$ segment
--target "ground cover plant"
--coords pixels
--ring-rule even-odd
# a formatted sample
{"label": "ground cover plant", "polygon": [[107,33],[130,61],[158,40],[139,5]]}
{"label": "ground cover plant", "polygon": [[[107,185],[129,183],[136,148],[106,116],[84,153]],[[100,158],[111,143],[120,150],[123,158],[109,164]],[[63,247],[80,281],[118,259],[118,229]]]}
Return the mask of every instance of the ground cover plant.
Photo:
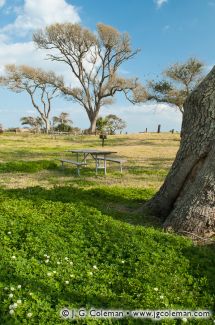
{"label": "ground cover plant", "polygon": [[[133,309],[214,309],[215,285],[214,276],[215,253],[213,241],[207,245],[196,245],[186,238],[170,233],[163,232],[158,221],[147,214],[141,215],[137,211],[142,202],[150,199],[162,182],[169,168],[179,144],[179,135],[169,134],[148,134],[116,136],[108,138],[107,149],[114,146],[119,155],[127,158],[128,162],[122,176],[115,166],[109,166],[107,178],[101,174],[95,178],[94,165],[82,170],[81,177],[77,177],[74,168],[67,167],[64,171],[55,158],[67,155],[66,150],[71,148],[88,147],[100,148],[99,137],[59,137],[27,135],[1,135],[0,174],[1,178],[0,205],[0,324],[61,324],[69,322],[60,318],[60,310],[64,307],[74,308]],[[87,319],[74,322],[80,324],[147,324],[153,321],[128,319],[117,320],[97,320]],[[213,324],[213,320],[190,319],[188,324]],[[159,320],[163,324],[181,324],[182,320]]]}

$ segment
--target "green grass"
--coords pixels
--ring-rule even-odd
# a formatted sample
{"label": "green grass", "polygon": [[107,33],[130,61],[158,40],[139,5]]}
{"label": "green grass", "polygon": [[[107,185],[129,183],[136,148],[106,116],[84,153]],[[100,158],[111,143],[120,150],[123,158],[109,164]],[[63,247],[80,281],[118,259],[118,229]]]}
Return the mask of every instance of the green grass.
{"label": "green grass", "polygon": [[[163,231],[160,222],[152,216],[139,212],[140,205],[153,196],[165,177],[171,160],[170,153],[156,157],[158,149],[149,151],[148,142],[153,142],[156,149],[163,145],[166,149],[167,135],[160,139],[154,135],[146,141],[145,146],[139,137],[114,138],[110,140],[125,157],[129,153],[128,159],[133,159],[139,145],[138,163],[129,162],[122,177],[117,171],[109,168],[107,178],[100,174],[97,178],[92,167],[81,170],[82,177],[75,176],[74,169],[67,168],[63,171],[53,159],[60,147],[61,153],[71,147],[96,147],[98,139],[94,137],[82,137],[72,141],[67,138],[52,140],[46,137],[11,138],[5,134],[0,157],[0,177],[5,180],[0,190],[0,324],[11,325],[28,324],[49,325],[68,324],[58,314],[63,307],[75,308],[122,309],[126,310],[143,309],[206,309],[213,310],[215,299],[215,245],[196,246],[187,238]],[[102,320],[88,319],[73,321],[72,324],[150,324],[154,321],[128,318],[114,321],[110,319]],[[191,319],[188,324],[213,324],[213,320]],[[161,320],[159,324],[182,324],[182,320]],[[9,313],[9,307],[18,301],[13,315]],[[174,148],[177,139],[172,138]]]}
{"label": "green grass", "polygon": [[40,161],[13,161],[4,163],[0,163],[0,173],[22,172],[27,173],[35,173],[42,170],[51,170],[58,169],[58,167],[56,163],[52,161],[42,160]]}
{"label": "green grass", "polygon": [[[38,188],[29,188],[22,190],[1,190],[0,215],[1,256],[0,261],[1,296],[0,319],[0,324],[61,324],[59,317],[59,310],[66,305],[72,308],[87,307],[125,309],[213,309],[215,251],[209,247],[194,247],[190,240],[181,237],[164,233],[160,230],[148,226],[132,225],[120,219],[116,212],[111,211],[104,213],[104,204],[113,203],[134,206],[143,199],[147,200],[152,193],[145,190],[140,191],[118,188],[89,189],[70,187],[61,187],[49,190]],[[14,316],[9,315],[9,306],[20,299],[22,303],[15,310]],[[119,321],[118,324],[132,324],[137,322],[128,319]],[[51,256],[47,264],[44,254]],[[28,313],[32,313],[31,319],[26,318]],[[199,324],[210,324],[207,322],[199,321]],[[168,324],[177,324],[172,319]],[[101,324],[111,324],[103,320]],[[10,292],[15,296],[9,298]],[[17,285],[21,285],[21,289],[17,289]],[[92,324],[89,319],[86,324]],[[94,269],[94,264],[99,269]],[[11,291],[11,287],[16,289]]]}

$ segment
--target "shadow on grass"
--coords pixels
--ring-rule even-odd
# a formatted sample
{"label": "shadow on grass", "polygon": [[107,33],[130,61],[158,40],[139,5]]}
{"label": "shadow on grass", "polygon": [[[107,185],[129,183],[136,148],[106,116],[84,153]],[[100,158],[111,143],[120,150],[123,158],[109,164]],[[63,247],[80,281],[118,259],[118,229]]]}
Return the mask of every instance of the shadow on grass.
{"label": "shadow on grass", "polygon": [[20,172],[29,173],[34,173],[43,170],[54,170],[58,169],[58,166],[55,162],[47,160],[39,160],[35,161],[13,161],[2,163],[0,163],[0,173]]}
{"label": "shadow on grass", "polygon": [[183,250],[183,255],[187,257],[189,259],[190,265],[191,274],[195,277],[204,276],[207,280],[209,284],[208,288],[208,292],[214,296],[214,311],[215,309],[215,241],[211,243],[203,246],[194,246],[188,247]]}
{"label": "shadow on grass", "polygon": [[[55,202],[72,203],[77,205],[81,204],[86,206],[86,208],[91,207],[95,208],[103,214],[110,216],[115,219],[135,225],[141,225],[159,227],[161,223],[156,219],[150,216],[137,213],[134,212],[155,193],[153,189],[137,189],[131,188],[109,187],[102,187],[90,188],[85,185],[93,185],[82,179],[75,179],[72,185],[61,187],[59,186],[51,189],[47,189],[39,187],[30,187],[23,189],[5,189],[0,192],[7,197],[17,199],[27,199],[32,201],[39,205],[42,199]],[[83,186],[81,188],[77,186]]]}

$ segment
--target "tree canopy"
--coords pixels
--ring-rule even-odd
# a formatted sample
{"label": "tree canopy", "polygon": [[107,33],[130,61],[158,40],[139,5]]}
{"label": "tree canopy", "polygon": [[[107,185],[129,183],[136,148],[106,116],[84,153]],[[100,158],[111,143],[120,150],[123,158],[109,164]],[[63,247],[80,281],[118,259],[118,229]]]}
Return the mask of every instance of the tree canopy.
{"label": "tree canopy", "polygon": [[163,72],[164,79],[157,81],[148,81],[148,87],[149,99],[154,99],[159,102],[165,102],[177,106],[183,115],[184,109],[184,104],[185,100],[192,91],[199,83],[203,77],[202,73],[203,71],[203,63],[197,59],[193,58],[189,58],[185,63],[178,63],[174,64],[168,68]]}
{"label": "tree canopy", "polygon": [[119,92],[124,93],[125,97],[133,103],[146,100],[147,96],[146,91],[136,78],[125,78],[119,75],[119,67],[125,62],[131,59],[137,54],[139,50],[132,50],[129,35],[126,33],[121,33],[113,27],[105,25],[101,23],[97,24],[97,34],[94,33],[78,24],[65,23],[63,24],[54,24],[47,27],[43,30],[39,30],[34,34],[33,39],[39,48],[49,50],[48,58],[53,61],[63,62],[69,66],[79,86],[69,87],[65,85],[61,85],[60,89],[67,97],[80,104],[86,111],[90,121],[90,131],[94,133],[96,126],[96,122],[101,107],[112,103],[114,95]]}
{"label": "tree canopy", "polygon": [[40,117],[25,116],[20,119],[22,125],[29,125],[32,129],[33,131],[38,132],[43,128],[44,124],[44,123],[41,117]]}
{"label": "tree canopy", "polygon": [[62,85],[63,81],[62,77],[57,76],[53,71],[46,72],[41,69],[32,67],[24,65],[17,66],[13,64],[5,66],[6,74],[4,77],[1,77],[1,84],[5,86],[11,90],[18,93],[21,92],[26,91],[30,96],[33,107],[37,110],[46,127],[46,132],[48,132],[50,127],[49,123],[49,119],[51,108],[51,102],[53,98],[59,95],[59,89]]}
{"label": "tree canopy", "polygon": [[54,128],[56,131],[67,132],[71,130],[72,129],[72,125],[73,123],[69,116],[69,113],[65,112],[61,112],[59,116],[54,116],[53,118],[53,122]]}
{"label": "tree canopy", "polygon": [[123,130],[126,126],[126,122],[124,120],[117,116],[113,114],[110,114],[104,117],[99,117],[97,120],[97,125],[96,123],[97,130],[101,132],[101,133],[105,132],[109,134],[115,134],[119,129],[119,131]]}

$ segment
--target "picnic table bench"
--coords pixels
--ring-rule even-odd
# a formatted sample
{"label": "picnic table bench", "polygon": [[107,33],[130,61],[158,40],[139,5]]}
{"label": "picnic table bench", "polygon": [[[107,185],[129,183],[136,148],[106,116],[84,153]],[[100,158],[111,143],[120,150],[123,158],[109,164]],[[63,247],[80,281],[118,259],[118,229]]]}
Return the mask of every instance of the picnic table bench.
{"label": "picnic table bench", "polygon": [[64,165],[64,163],[69,163],[73,164],[77,166],[77,171],[79,177],[80,175],[80,167],[84,165],[88,165],[87,164],[86,162],[80,162],[72,160],[66,159],[58,159],[62,164],[62,168]]}
{"label": "picnic table bench", "polygon": [[104,160],[112,162],[119,163],[120,165],[120,171],[122,174],[122,164],[126,162],[128,160],[119,158],[107,157],[103,158],[105,157],[97,157],[98,162],[99,161],[101,160],[105,161]]}

